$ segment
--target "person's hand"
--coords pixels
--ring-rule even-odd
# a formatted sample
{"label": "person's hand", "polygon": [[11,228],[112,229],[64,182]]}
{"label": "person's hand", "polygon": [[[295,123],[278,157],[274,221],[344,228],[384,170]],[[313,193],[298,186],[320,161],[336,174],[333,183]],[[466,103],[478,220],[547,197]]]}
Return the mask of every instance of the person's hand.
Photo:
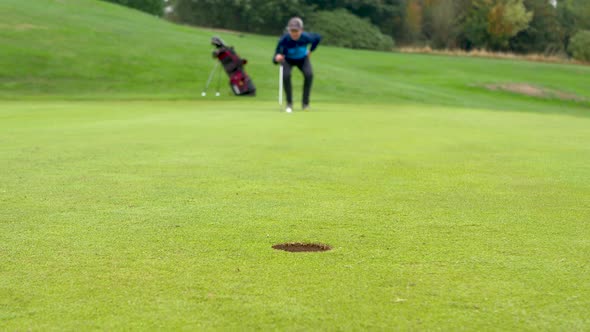
{"label": "person's hand", "polygon": [[275,60],[278,64],[279,63],[283,62],[285,58],[284,55],[280,54],[278,54],[275,56]]}
{"label": "person's hand", "polygon": [[308,52],[307,57],[310,58],[312,54],[312,52]]}

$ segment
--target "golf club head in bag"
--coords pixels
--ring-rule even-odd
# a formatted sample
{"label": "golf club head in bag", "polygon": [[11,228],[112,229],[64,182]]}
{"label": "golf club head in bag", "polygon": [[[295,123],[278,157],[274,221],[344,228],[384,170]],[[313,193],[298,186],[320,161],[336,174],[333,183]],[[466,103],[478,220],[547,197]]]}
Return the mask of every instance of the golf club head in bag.
{"label": "golf club head in bag", "polygon": [[211,44],[215,46],[216,48],[220,48],[227,47],[222,39],[218,37],[214,36],[211,40]]}

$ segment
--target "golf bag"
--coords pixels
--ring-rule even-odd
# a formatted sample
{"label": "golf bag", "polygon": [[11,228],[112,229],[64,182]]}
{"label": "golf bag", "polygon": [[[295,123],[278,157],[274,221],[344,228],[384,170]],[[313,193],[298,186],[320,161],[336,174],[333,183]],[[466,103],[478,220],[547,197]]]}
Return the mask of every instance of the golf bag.
{"label": "golf bag", "polygon": [[222,40],[217,37],[213,37],[211,43],[217,48],[213,53],[213,57],[218,59],[223,66],[230,80],[230,86],[234,94],[238,96],[255,96],[256,92],[256,88],[253,82],[244,69],[244,65],[247,64],[247,60],[239,57],[233,47],[226,46]]}

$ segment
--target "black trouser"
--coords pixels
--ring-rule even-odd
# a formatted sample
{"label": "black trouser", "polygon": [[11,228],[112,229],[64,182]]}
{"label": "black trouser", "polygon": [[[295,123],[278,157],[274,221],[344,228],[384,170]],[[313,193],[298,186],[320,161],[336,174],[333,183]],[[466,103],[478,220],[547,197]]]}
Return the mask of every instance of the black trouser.
{"label": "black trouser", "polygon": [[308,105],[310,101],[310,95],[313,79],[313,73],[311,63],[309,57],[306,56],[304,59],[295,60],[287,59],[283,63],[284,70],[283,75],[283,82],[287,100],[288,105],[293,103],[292,92],[292,88],[291,77],[292,67],[295,66],[303,73],[304,77],[303,105]]}

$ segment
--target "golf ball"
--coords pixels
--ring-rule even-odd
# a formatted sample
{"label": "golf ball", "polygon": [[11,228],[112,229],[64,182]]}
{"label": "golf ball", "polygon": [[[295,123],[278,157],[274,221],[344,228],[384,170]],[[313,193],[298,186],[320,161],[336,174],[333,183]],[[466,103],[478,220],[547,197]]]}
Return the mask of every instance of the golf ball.
{"label": "golf ball", "polygon": [[202,92],[201,96],[202,95],[204,98],[206,96],[206,92]]}
{"label": "golf ball", "polygon": [[220,96],[220,92],[217,92],[216,95],[218,98]]}
{"label": "golf ball", "polygon": [[289,109],[286,109],[287,114],[288,113],[291,113],[292,111],[292,110],[288,108]]}

